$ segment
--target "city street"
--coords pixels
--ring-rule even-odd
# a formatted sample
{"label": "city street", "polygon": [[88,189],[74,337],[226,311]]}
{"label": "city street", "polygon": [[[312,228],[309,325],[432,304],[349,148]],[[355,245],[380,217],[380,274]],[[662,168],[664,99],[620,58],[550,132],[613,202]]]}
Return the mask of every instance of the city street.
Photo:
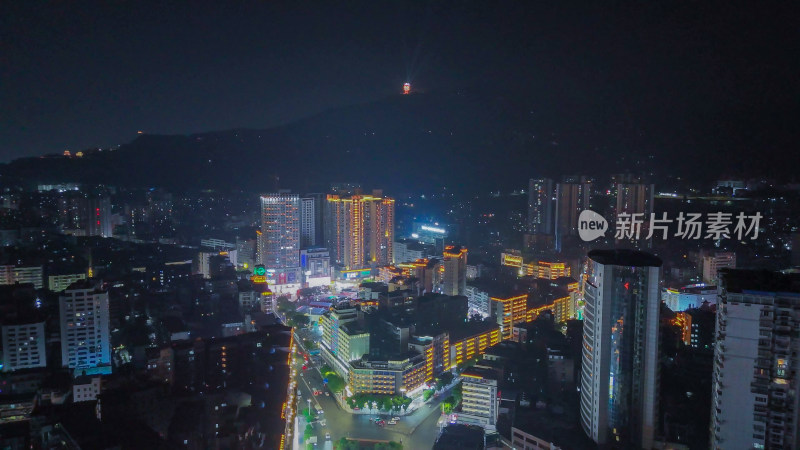
{"label": "city street", "polygon": [[[380,427],[371,422],[370,418],[379,417],[389,419],[394,414],[351,414],[341,409],[332,394],[313,396],[314,389],[326,391],[317,366],[309,366],[306,371],[302,371],[302,359],[296,362],[298,373],[304,373],[297,378],[301,396],[298,400],[297,412],[300,416],[303,409],[308,407],[310,398],[312,410],[319,406],[324,412],[317,417],[326,421],[325,427],[318,421],[313,424],[318,441],[318,448],[332,448],[330,443],[325,440],[326,433],[330,433],[332,442],[343,437],[359,439],[402,442],[405,449],[422,449],[431,448],[438,433],[437,421],[441,416],[439,404],[444,395],[406,416],[401,416],[397,424]],[[306,422],[302,418],[297,433],[302,434]]]}

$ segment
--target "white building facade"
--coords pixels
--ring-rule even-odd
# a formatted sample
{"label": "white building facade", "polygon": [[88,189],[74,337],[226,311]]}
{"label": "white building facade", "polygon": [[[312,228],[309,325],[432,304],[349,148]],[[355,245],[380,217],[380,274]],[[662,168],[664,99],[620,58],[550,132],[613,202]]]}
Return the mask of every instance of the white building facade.
{"label": "white building facade", "polygon": [[46,367],[46,348],[45,323],[40,321],[35,323],[11,324],[2,326],[3,364],[3,372],[9,372],[17,370]]}
{"label": "white building facade", "polygon": [[63,292],[60,296],[60,315],[61,337],[62,365],[73,369],[93,368],[103,366],[110,366],[111,357],[109,327],[109,307],[108,292],[88,282],[78,282]]}
{"label": "white building facade", "polygon": [[800,350],[800,341],[796,331],[800,326],[800,275],[743,271],[732,271],[721,274],[712,383],[711,434],[710,448],[715,449],[742,448],[765,449],[800,449],[798,422],[800,411],[800,397],[795,393],[800,362],[796,356]]}

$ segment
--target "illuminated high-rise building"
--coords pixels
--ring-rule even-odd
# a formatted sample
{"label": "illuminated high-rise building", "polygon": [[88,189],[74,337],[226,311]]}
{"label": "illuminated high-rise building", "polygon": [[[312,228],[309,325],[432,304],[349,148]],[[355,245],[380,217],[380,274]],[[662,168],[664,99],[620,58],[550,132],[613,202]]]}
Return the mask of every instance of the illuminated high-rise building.
{"label": "illuminated high-rise building", "polygon": [[581,424],[587,435],[600,446],[610,444],[652,449],[658,417],[658,402],[659,356],[658,352],[660,304],[659,295],[659,275],[661,260],[653,255],[633,250],[594,250],[588,253],[589,260],[585,296],[581,385]]}
{"label": "illuminated high-rise building", "polygon": [[555,233],[556,249],[560,250],[565,239],[569,237],[578,235],[578,218],[581,212],[590,207],[591,191],[591,183],[583,182],[579,183],[557,183],[555,197],[556,201],[555,226]]}
{"label": "illuminated high-rise building", "polygon": [[316,216],[315,211],[316,207],[314,198],[309,197],[300,199],[300,244],[301,248],[310,248],[315,245],[316,237],[316,225],[315,220]]}
{"label": "illuminated high-rise building", "polygon": [[548,235],[553,233],[553,198],[554,194],[553,189],[553,180],[545,178],[543,179],[529,179],[528,204],[528,233],[533,234],[546,234]]}
{"label": "illuminated high-rise building", "polygon": [[445,248],[443,255],[443,265],[444,269],[442,291],[446,295],[466,295],[466,284],[467,248],[459,246],[450,245]]}
{"label": "illuminated high-rise building", "polygon": [[355,269],[372,266],[391,265],[393,258],[394,220],[394,199],[388,198],[377,193],[371,196],[357,195],[346,197],[331,194],[327,197],[325,230],[327,245],[333,262],[347,269]]}
{"label": "illuminated high-rise building", "polygon": [[363,200],[365,203],[365,232],[367,258],[368,263],[373,266],[378,266],[391,264],[393,260],[394,224],[394,199],[386,198],[382,197],[382,193],[377,192],[370,196],[364,196]]}
{"label": "illuminated high-rise building", "polygon": [[324,237],[325,216],[324,213],[327,201],[327,194],[321,193],[310,193],[305,195],[305,198],[309,198],[312,199],[314,206],[314,242],[309,246],[318,248],[326,245]]}
{"label": "illuminated high-rise building", "polygon": [[86,235],[91,236],[112,237],[111,208],[110,199],[107,197],[96,197],[87,199],[88,210],[85,217],[86,223]]}
{"label": "illuminated high-rise building", "polygon": [[[631,218],[630,223],[635,223],[641,220],[639,239],[634,238],[630,239],[630,243],[636,245],[641,243],[645,243],[649,246],[650,240],[646,239],[649,231],[650,215],[653,211],[654,184],[630,183],[618,183],[615,185],[616,195],[616,201],[614,210],[615,214],[614,221],[618,224],[618,218],[621,213],[628,214]],[[660,238],[660,234],[654,235]]]}
{"label": "illuminated high-rise building", "polygon": [[283,193],[261,195],[261,232],[259,245],[260,261],[267,269],[274,269],[295,268],[300,266],[299,256],[301,219],[300,215],[301,205],[299,196],[295,194]]}
{"label": "illuminated high-rise building", "polygon": [[108,292],[87,279],[75,283],[63,292],[59,297],[60,307],[60,317],[62,366],[74,369],[86,369],[104,366],[110,367],[111,358],[109,324],[109,301]]}
{"label": "illuminated high-rise building", "polygon": [[348,269],[360,268],[364,266],[364,218],[363,203],[356,198],[345,198],[330,194],[327,198],[326,219],[326,239],[331,258],[334,263]]}

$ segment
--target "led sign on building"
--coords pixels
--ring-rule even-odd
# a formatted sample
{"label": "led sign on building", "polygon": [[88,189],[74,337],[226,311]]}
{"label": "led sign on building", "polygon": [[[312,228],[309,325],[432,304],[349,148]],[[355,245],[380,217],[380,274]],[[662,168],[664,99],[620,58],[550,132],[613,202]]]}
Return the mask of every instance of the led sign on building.
{"label": "led sign on building", "polygon": [[266,271],[265,267],[262,265],[256,265],[253,271],[253,275],[251,278],[251,282],[261,284],[267,282]]}

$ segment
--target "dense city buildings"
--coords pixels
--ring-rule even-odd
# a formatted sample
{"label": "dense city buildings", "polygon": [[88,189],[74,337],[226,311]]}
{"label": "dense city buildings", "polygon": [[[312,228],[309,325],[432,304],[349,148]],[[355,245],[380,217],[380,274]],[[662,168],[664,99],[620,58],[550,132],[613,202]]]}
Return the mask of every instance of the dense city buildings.
{"label": "dense city buildings", "polygon": [[584,430],[596,443],[602,445],[620,442],[643,448],[652,448],[658,424],[659,322],[659,272],[662,262],[656,257],[643,252],[628,250],[594,250],[588,253],[589,263],[584,314],[583,353],[581,384],[581,419]]}
{"label": "dense city buildings", "polygon": [[[710,441],[712,376],[719,334],[714,329],[718,312],[717,274],[722,266],[753,266],[759,262],[747,247],[688,242],[679,249],[658,248],[664,263],[630,250],[598,250],[587,254],[585,248],[611,246],[611,234],[596,243],[581,245],[576,239],[564,240],[561,252],[547,245],[529,247],[524,193],[515,194],[515,215],[482,210],[469,220],[488,229],[476,239],[472,223],[453,219],[449,224],[416,211],[407,198],[403,202],[402,223],[394,222],[394,201],[380,194],[364,195],[357,190],[325,195],[322,209],[313,195],[253,195],[247,206],[200,195],[199,197],[143,192],[144,201],[109,196],[113,237],[87,236],[81,189],[66,192],[67,214],[53,213],[53,228],[4,233],[12,244],[0,260],[0,311],[3,316],[3,378],[16,417],[35,417],[34,399],[65,410],[101,405],[99,427],[110,429],[125,413],[144,424],[139,439],[153,431],[156,441],[200,447],[250,439],[233,431],[236,419],[229,398],[243,385],[251,400],[241,397],[243,417],[254,429],[265,430],[252,416],[270,407],[275,420],[270,434],[283,449],[305,436],[306,419],[280,420],[295,415],[309,398],[347,406],[350,401],[371,399],[408,405],[390,412],[435,436],[435,426],[424,425],[431,410],[446,421],[476,425],[484,432],[486,445],[503,439],[540,448],[590,448],[605,439],[605,444],[638,447],[650,439],[654,446]],[[285,398],[278,406],[251,387],[274,383],[241,364],[254,356],[283,359],[314,386],[283,386]],[[309,218],[338,214],[354,267],[335,261],[333,249],[309,244],[320,239]],[[281,322],[293,325],[302,338],[295,357],[275,346],[275,355],[252,337]],[[296,240],[277,242],[276,266],[282,257],[296,267],[271,267],[257,263],[272,240],[291,231]],[[515,231],[513,243],[494,240],[496,215],[507,216]],[[615,189],[597,193],[596,204],[615,211]],[[171,197],[170,213],[155,221],[153,205]],[[331,403],[324,407],[328,417],[358,412]],[[277,200],[273,209],[266,208],[272,223],[265,225],[262,207],[267,197]],[[338,431],[314,427],[319,442]],[[563,184],[595,186],[571,177]],[[204,215],[219,202],[224,213]],[[374,438],[387,432],[372,423]],[[195,228],[193,217],[210,225]],[[57,383],[49,373],[60,369]],[[294,210],[285,223],[282,212]]]}
{"label": "dense city buildings", "polygon": [[796,2],[592,2],[461,2],[455,9],[425,2],[347,4],[286,8],[273,2],[226,2],[218,7],[171,8],[147,3],[19,2],[3,3],[0,157],[0,450],[154,449],[219,450],[368,450],[800,449],[800,186],[797,117],[800,95]]}
{"label": "dense city buildings", "polygon": [[800,315],[800,275],[775,273],[761,271],[725,270],[720,277],[720,297],[717,309],[716,341],[714,345],[713,394],[710,447],[715,449],[743,446],[750,448],[795,448],[799,446],[797,397],[792,390],[797,381],[797,365],[796,356],[800,343],[796,332]]}

